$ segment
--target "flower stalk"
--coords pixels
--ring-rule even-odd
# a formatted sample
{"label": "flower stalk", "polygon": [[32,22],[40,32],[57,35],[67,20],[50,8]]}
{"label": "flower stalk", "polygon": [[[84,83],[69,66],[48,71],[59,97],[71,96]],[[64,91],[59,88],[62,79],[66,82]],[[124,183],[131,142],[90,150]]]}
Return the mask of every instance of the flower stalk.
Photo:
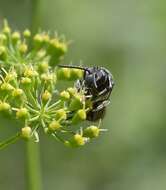
{"label": "flower stalk", "polygon": [[39,144],[36,143],[31,141],[27,141],[26,144],[26,152],[27,174],[28,181],[27,186],[28,186],[27,189],[30,190],[40,190],[42,189],[41,172],[40,161]]}
{"label": "flower stalk", "polygon": [[[90,124],[86,121],[88,112],[92,109],[92,104],[91,99],[87,99],[85,95],[85,88],[79,89],[75,86],[75,81],[83,78],[83,71],[75,68],[64,68],[58,67],[58,64],[63,61],[64,56],[68,50],[68,42],[61,37],[45,32],[34,33],[36,29],[33,22],[32,31],[26,29],[22,32],[12,30],[6,20],[0,34],[0,116],[10,117],[17,121],[19,127],[17,134],[6,140],[0,142],[0,150],[14,143],[20,139],[24,139],[26,142],[26,147],[27,169],[28,183],[27,185],[29,190],[41,190],[41,178],[40,165],[39,146],[37,143],[40,139],[40,132],[43,131],[46,135],[51,137],[68,147],[74,148],[83,146],[92,140],[98,137],[103,129],[100,129],[100,124]],[[34,9],[36,9],[38,0],[34,0]],[[65,82],[60,89],[57,88],[64,80]],[[37,21],[37,16],[33,15]],[[70,84],[66,82],[70,80]]]}

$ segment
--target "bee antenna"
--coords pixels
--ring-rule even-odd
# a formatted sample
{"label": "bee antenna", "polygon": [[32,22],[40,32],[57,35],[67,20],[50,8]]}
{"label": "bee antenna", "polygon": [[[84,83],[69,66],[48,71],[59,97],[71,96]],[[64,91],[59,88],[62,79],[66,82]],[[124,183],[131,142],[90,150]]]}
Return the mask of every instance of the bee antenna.
{"label": "bee antenna", "polygon": [[79,66],[65,65],[58,65],[58,67],[67,68],[73,68],[83,70],[89,72],[88,68]]}

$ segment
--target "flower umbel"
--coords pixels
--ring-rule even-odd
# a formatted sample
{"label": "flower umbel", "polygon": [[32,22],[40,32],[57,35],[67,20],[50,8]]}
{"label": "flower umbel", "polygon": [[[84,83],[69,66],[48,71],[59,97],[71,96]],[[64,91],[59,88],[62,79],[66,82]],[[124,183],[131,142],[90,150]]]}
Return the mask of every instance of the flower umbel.
{"label": "flower umbel", "polygon": [[[84,90],[78,92],[76,88],[69,86],[67,86],[61,90],[57,90],[57,83],[61,80],[76,80],[83,77],[82,71],[76,69],[58,68],[57,65],[63,58],[68,49],[68,43],[55,36],[52,36],[45,32],[40,32],[31,37],[31,33],[27,28],[22,34],[18,31],[12,31],[7,22],[5,24],[0,34],[0,65],[1,63],[0,72],[0,114],[6,114],[14,119],[22,125],[16,137],[17,138],[21,137],[27,140],[36,138],[42,129],[47,134],[55,138],[66,145],[72,147],[77,147],[82,146],[87,143],[91,139],[99,136],[100,129],[96,126],[82,127],[85,122],[86,125],[86,116],[87,108],[86,99],[84,94]],[[4,147],[4,143],[0,143],[0,148]],[[12,138],[12,142],[14,142],[14,138]]]}

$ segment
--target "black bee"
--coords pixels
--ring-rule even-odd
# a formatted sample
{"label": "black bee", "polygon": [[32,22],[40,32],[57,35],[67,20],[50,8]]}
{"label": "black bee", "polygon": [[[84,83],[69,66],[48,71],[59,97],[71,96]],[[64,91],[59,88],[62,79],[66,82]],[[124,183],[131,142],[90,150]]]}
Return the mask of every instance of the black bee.
{"label": "black bee", "polygon": [[69,68],[74,68],[84,70],[84,72],[83,79],[77,80],[76,84],[75,85],[78,91],[79,91],[82,89],[86,90],[85,91],[85,95],[86,99],[90,99],[90,100],[92,103],[92,108],[87,114],[87,120],[92,121],[96,121],[103,118],[105,114],[106,108],[106,107],[110,102],[110,100],[109,100],[114,84],[113,77],[111,73],[106,69],[103,67],[84,67],[65,65],[59,65],[60,67]]}

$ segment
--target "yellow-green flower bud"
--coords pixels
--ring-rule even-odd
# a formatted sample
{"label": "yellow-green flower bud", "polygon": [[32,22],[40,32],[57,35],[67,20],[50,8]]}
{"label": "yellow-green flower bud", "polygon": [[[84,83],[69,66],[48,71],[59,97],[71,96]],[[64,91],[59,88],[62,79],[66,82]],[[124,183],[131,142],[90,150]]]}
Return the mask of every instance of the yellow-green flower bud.
{"label": "yellow-green flower bud", "polygon": [[32,67],[27,67],[26,69],[25,67],[24,75],[25,77],[29,77],[30,78],[36,76],[38,76],[37,70],[36,72]]}
{"label": "yellow-green flower bud", "polygon": [[74,111],[82,108],[83,104],[83,99],[82,95],[76,94],[72,99],[69,105],[69,110]]}
{"label": "yellow-green flower bud", "polygon": [[73,79],[79,79],[83,77],[84,71],[80,69],[76,69],[74,68],[72,69],[71,70],[71,79],[75,80]]}
{"label": "yellow-green flower bud", "polygon": [[60,129],[61,127],[60,123],[57,121],[55,120],[53,121],[49,124],[48,129],[51,131],[55,131]]}
{"label": "yellow-green flower bud", "polygon": [[70,141],[66,141],[65,140],[64,145],[68,147],[72,147],[72,145]]}
{"label": "yellow-green flower bud", "polygon": [[30,30],[26,29],[25,31],[24,29],[23,35],[25,38],[29,38],[31,35],[31,34]]}
{"label": "yellow-green flower bud", "polygon": [[24,119],[28,117],[29,115],[29,113],[27,109],[25,108],[21,108],[19,109],[18,109],[16,113],[16,117],[19,119]]}
{"label": "yellow-green flower bud", "polygon": [[6,53],[6,49],[5,46],[0,46],[0,56],[2,53]]}
{"label": "yellow-green flower bud", "polygon": [[61,42],[57,39],[56,38],[51,40],[50,39],[50,44],[52,47],[53,48],[56,50],[60,50],[63,54],[67,52],[67,44],[63,42]]}
{"label": "yellow-green flower bud", "polygon": [[67,88],[67,90],[71,96],[75,96],[77,93],[77,89],[75,88],[74,88],[71,87]]}
{"label": "yellow-green flower bud", "polygon": [[66,53],[67,49],[67,44],[63,42],[60,42],[59,39],[55,39],[57,38],[49,40],[48,46],[48,50],[47,52],[51,57],[50,62],[49,60],[49,65],[54,66],[62,59],[64,54]]}
{"label": "yellow-green flower bud", "polygon": [[11,107],[10,104],[9,104],[5,102],[0,102],[0,111],[3,112],[1,111],[9,112]]}
{"label": "yellow-green flower bud", "polygon": [[86,118],[86,111],[83,109],[79,109],[81,110],[78,110],[77,114],[78,116],[81,120],[85,120]]}
{"label": "yellow-green flower bud", "polygon": [[42,36],[43,42],[48,43],[50,39],[48,34],[43,34]]}
{"label": "yellow-green flower bud", "polygon": [[0,58],[1,60],[5,60],[7,55],[6,50],[7,49],[3,46],[0,46]]}
{"label": "yellow-green flower bud", "polygon": [[13,43],[19,42],[17,41],[20,40],[21,37],[19,32],[15,32],[12,34],[12,37]]}
{"label": "yellow-green flower bud", "polygon": [[83,109],[79,109],[81,110],[78,110],[76,114],[73,116],[72,121],[73,124],[76,124],[84,120],[86,120],[86,111]]}
{"label": "yellow-green flower bud", "polygon": [[90,126],[85,129],[84,128],[83,135],[85,137],[94,138],[99,136],[100,130],[97,126],[92,126],[94,125]]}
{"label": "yellow-green flower bud", "polygon": [[85,141],[84,137],[81,137],[83,136],[79,134],[75,134],[71,140],[70,142],[73,147],[77,147],[85,145]]}
{"label": "yellow-green flower bud", "polygon": [[41,48],[41,47],[43,43],[43,38],[41,34],[36,34],[33,39],[34,41],[35,47],[37,48]]}
{"label": "yellow-green flower bud", "polygon": [[8,82],[15,80],[17,77],[17,73],[13,71],[14,72],[8,73],[5,77],[5,81]]}
{"label": "yellow-green flower bud", "polygon": [[52,38],[49,42],[53,52],[54,49],[53,48],[57,49],[57,44],[58,46],[59,40],[55,38],[53,40]]}
{"label": "yellow-green flower bud", "polygon": [[42,42],[42,35],[40,34],[36,34],[34,37],[34,41],[38,42]]}
{"label": "yellow-green flower bud", "polygon": [[42,72],[47,72],[49,67],[48,63],[44,61],[44,62],[39,63],[38,68],[39,72],[44,73]]}
{"label": "yellow-green flower bud", "polygon": [[21,97],[19,96],[23,95],[23,90],[18,88],[19,89],[14,89],[12,92],[12,96],[15,97]]}
{"label": "yellow-green flower bud", "polygon": [[45,73],[41,75],[41,79],[46,81],[50,81],[53,80],[53,75],[51,73],[47,74],[46,75]]}
{"label": "yellow-green flower bud", "polygon": [[22,138],[28,139],[31,138],[32,132],[32,131],[31,127],[27,126],[21,129],[21,134]]}
{"label": "yellow-green flower bud", "polygon": [[23,88],[30,89],[32,85],[32,80],[30,78],[26,77],[22,77],[21,79],[21,83]]}
{"label": "yellow-green flower bud", "polygon": [[52,82],[53,80],[53,75],[51,73],[45,74],[47,73],[43,73],[41,76],[41,79],[45,81],[46,82]]}
{"label": "yellow-green flower bud", "polygon": [[31,83],[32,82],[30,78],[26,77],[24,77],[21,79],[21,83],[24,85],[29,86]]}
{"label": "yellow-green flower bud", "polygon": [[42,95],[42,99],[45,103],[46,102],[50,99],[51,99],[52,96],[50,92],[46,90],[45,91]]}
{"label": "yellow-green flower bud", "polygon": [[1,90],[4,91],[9,92],[13,90],[15,88],[13,86],[8,83],[6,83],[6,82],[1,85]]}
{"label": "yellow-green flower bud", "polygon": [[3,33],[7,35],[11,33],[11,29],[8,25],[7,23],[6,23],[3,29]]}
{"label": "yellow-green flower bud", "polygon": [[62,69],[58,69],[57,74],[58,79],[63,80],[64,79],[65,80],[70,79],[71,73],[71,69],[69,68],[60,68]]}
{"label": "yellow-green flower bud", "polygon": [[60,98],[64,101],[66,101],[70,99],[70,95],[69,92],[65,91],[62,91],[60,94]]}
{"label": "yellow-green flower bud", "polygon": [[67,115],[65,110],[64,109],[60,109],[56,111],[55,119],[58,120],[66,120],[67,119]]}
{"label": "yellow-green flower bud", "polygon": [[27,52],[28,48],[27,44],[23,43],[21,43],[18,48],[21,54],[22,53],[23,54]]}
{"label": "yellow-green flower bud", "polygon": [[65,54],[66,53],[68,48],[67,49],[67,44],[65,43],[61,43],[63,42],[59,43],[57,47],[61,52],[63,54]]}
{"label": "yellow-green flower bud", "polygon": [[6,35],[2,34],[0,34],[0,43],[2,44],[6,42],[7,40],[7,39]]}
{"label": "yellow-green flower bud", "polygon": [[46,50],[45,49],[41,49],[37,52],[36,57],[40,59],[41,59],[45,57],[46,55]]}

